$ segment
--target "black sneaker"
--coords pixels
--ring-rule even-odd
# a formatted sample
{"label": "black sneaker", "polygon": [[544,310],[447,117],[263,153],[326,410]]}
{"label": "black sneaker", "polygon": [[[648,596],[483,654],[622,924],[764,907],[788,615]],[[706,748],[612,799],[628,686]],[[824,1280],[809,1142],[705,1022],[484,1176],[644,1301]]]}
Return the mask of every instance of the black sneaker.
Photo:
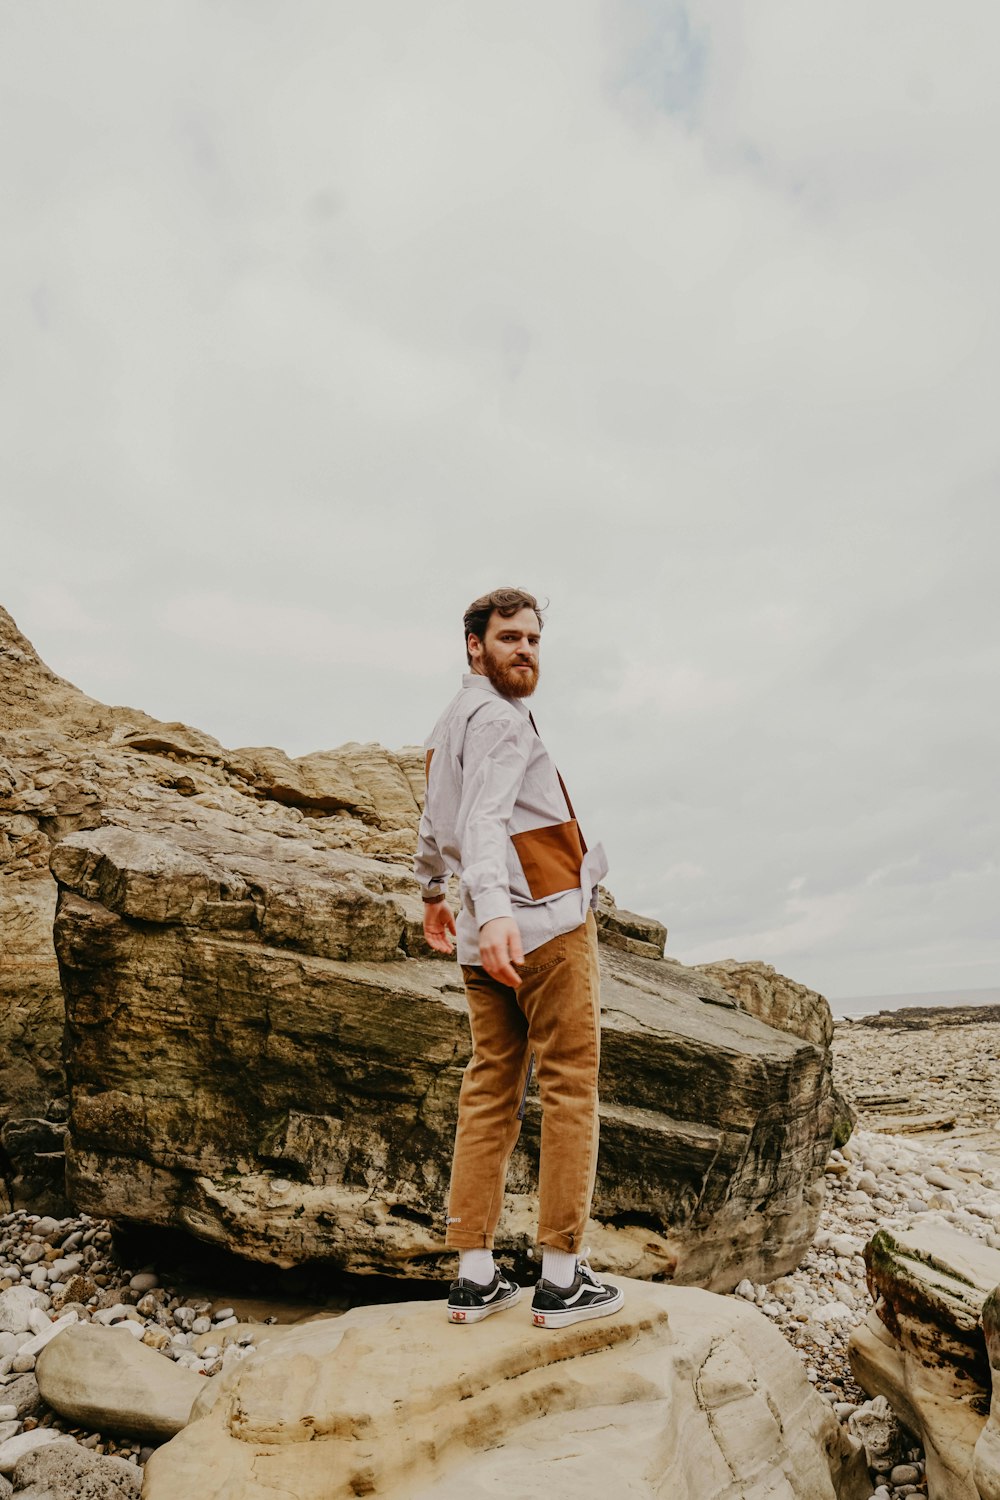
{"label": "black sneaker", "polygon": [[521,1287],[497,1270],[492,1281],[485,1285],[463,1278],[456,1279],[450,1286],[447,1306],[449,1321],[460,1324],[474,1323],[492,1314],[512,1306],[520,1299]]}
{"label": "black sneaker", "polygon": [[597,1280],[585,1258],[578,1258],[574,1280],[569,1287],[561,1288],[543,1278],[538,1281],[532,1300],[533,1323],[536,1327],[558,1328],[583,1320],[601,1317],[617,1311],[623,1304],[624,1295],[621,1289]]}

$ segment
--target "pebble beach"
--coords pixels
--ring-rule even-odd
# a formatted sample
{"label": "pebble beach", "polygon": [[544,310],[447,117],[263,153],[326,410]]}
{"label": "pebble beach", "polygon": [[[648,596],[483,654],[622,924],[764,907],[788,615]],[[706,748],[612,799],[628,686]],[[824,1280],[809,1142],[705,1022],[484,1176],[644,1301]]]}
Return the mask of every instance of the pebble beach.
{"label": "pebble beach", "polygon": [[[864,1414],[867,1398],[852,1379],[847,1357],[849,1333],[871,1310],[862,1251],[875,1228],[906,1229],[919,1218],[944,1224],[1000,1248],[1000,1020],[913,1025],[901,1014],[896,1024],[838,1023],[833,1046],[836,1083],[859,1111],[851,1141],[831,1154],[826,1173],[826,1201],[814,1243],[797,1270],[765,1286],[742,1282],[732,1295],[754,1301],[801,1357],[808,1378],[846,1423]],[[21,1212],[0,1219],[0,1475],[8,1473],[29,1448],[67,1436],[96,1454],[113,1455],[132,1469],[136,1496],[149,1447],[73,1425],[43,1405],[34,1380],[35,1359],[47,1342],[73,1321],[118,1324],[164,1357],[207,1377],[251,1351],[255,1325],[293,1320],[323,1308],[196,1295],[170,1282],[155,1265],[125,1266],[115,1253],[109,1225],[84,1215],[60,1219]],[[923,1454],[915,1447],[890,1470],[871,1472],[876,1500],[894,1500],[923,1492]],[[12,1288],[22,1289],[18,1297],[3,1297]]]}

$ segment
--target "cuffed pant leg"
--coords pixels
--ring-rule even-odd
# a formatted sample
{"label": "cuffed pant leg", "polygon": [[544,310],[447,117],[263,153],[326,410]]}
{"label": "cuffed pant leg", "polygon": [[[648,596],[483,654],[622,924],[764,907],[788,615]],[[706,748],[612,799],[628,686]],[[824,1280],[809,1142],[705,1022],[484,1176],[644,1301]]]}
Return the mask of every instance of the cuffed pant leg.
{"label": "cuffed pant leg", "polygon": [[480,966],[463,966],[474,1052],[464,1072],[460,1094],[445,1243],[455,1249],[492,1248],[501,1207],[509,1160],[520,1132],[519,1110],[528,1064],[528,1027],[514,990],[492,979]]}
{"label": "cuffed pant leg", "polygon": [[596,923],[591,912],[582,927],[528,955],[518,999],[528,1018],[530,1045],[535,1053],[542,1112],[539,1194],[540,1200],[539,1243],[572,1253],[581,1250],[595,1182],[599,1139],[598,1082],[600,1055],[600,1005]]}

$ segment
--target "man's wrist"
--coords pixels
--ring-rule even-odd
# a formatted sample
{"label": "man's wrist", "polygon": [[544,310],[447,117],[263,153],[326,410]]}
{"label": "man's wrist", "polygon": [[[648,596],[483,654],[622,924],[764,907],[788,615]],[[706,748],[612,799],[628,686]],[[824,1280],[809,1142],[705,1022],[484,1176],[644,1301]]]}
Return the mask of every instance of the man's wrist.
{"label": "man's wrist", "polygon": [[441,891],[435,894],[422,893],[422,902],[426,905],[438,904],[446,900],[446,891]]}

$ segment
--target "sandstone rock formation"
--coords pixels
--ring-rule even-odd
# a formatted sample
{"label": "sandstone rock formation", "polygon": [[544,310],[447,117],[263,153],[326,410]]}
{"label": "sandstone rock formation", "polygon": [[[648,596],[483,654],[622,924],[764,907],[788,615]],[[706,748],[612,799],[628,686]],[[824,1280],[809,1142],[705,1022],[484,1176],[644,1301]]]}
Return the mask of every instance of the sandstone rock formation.
{"label": "sandstone rock formation", "polygon": [[[422,798],[422,754],[355,745],[292,760],[272,746],[229,750],[201,731],[96,703],[50,672],[0,611],[2,743],[0,747],[0,918],[29,892],[34,914],[25,953],[41,955],[53,890],[46,860],[61,884],[55,927],[67,1021],[64,1042],[71,1103],[67,1185],[76,1205],[124,1224],[172,1225],[282,1266],[320,1257],[353,1270],[438,1274],[446,1174],[468,1037],[458,970],[424,948],[418,893],[407,869]],[[793,1266],[813,1234],[832,1122],[829,1049],[755,1019],[707,975],[662,958],[663,927],[617,908],[605,895],[600,915],[605,1009],[602,1154],[594,1208],[603,1266],[728,1288],[745,1276],[762,1281]],[[25,1088],[0,1106],[14,1121],[3,1138],[23,1144],[13,1189],[59,1153],[62,1115],[55,1080],[25,1043]],[[522,1269],[531,1243],[538,1108],[533,1096],[512,1173],[505,1231]],[[23,984],[7,966],[0,980],[0,1015],[26,1031]],[[62,1032],[62,1000],[44,980],[36,1034],[54,1041]]]}
{"label": "sandstone rock formation", "polygon": [[275,830],[282,837],[335,849],[356,849],[378,859],[406,857],[414,838],[423,786],[422,751],[390,753],[377,746],[346,745],[337,750],[293,759],[271,746],[228,751],[213,738],[181,724],[164,724],[137,709],[101,704],[55,674],[42,661],[6,611],[0,608],[0,930],[4,938],[0,951],[0,1212],[10,1200],[61,1212],[62,1142],[66,1108],[62,1047],[65,1011],[51,935],[57,891],[48,867],[51,851],[68,832],[93,828],[153,805],[169,819],[206,804]]}
{"label": "sandstone rock formation", "polygon": [[861,1452],[844,1434],[828,1404],[811,1390],[797,1357],[755,1308],[706,1293],[630,1283],[619,1315],[545,1334],[533,1329],[526,1309],[516,1308],[470,1330],[448,1326],[438,1305],[421,1302],[365,1309],[293,1328],[211,1382],[185,1429],[149,1459],[144,1480],[144,1500],[252,1500],[279,1492],[307,1500],[377,1494],[389,1500],[455,1500],[476,1494],[665,1496],[673,1500],[732,1499],[764,1493],[811,1500],[863,1500],[870,1490]]}
{"label": "sandstone rock formation", "polygon": [[823,996],[780,974],[770,965],[759,962],[743,962],[729,959],[696,966],[698,971],[716,981],[750,1013],[771,1026],[791,1033],[823,1049],[829,1048],[833,1040],[834,1026],[829,1004]]}
{"label": "sandstone rock formation", "polygon": [[983,1306],[981,1318],[992,1380],[992,1395],[989,1416],[976,1443],[973,1472],[980,1500],[1000,1500],[1000,1284],[987,1297]]}
{"label": "sandstone rock formation", "polygon": [[[864,1251],[875,1310],[851,1335],[849,1350],[854,1377],[867,1392],[886,1396],[900,1420],[924,1444],[929,1500],[994,1500],[992,1495],[978,1487],[973,1471],[974,1455],[986,1421],[990,1387],[990,1366],[982,1324],[984,1304],[1000,1280],[1000,1253],[965,1234],[922,1226],[907,1233],[877,1232]],[[983,1441],[982,1470],[994,1464],[992,1435]]]}
{"label": "sandstone rock formation", "polygon": [[[52,856],[61,891],[55,931],[66,999],[72,1108],[67,1181],[80,1208],[115,1220],[180,1225],[256,1258],[287,1265],[322,1257],[352,1271],[434,1274],[441,1247],[445,1191],[468,1031],[459,976],[452,964],[424,955],[418,898],[406,871],[344,852],[304,847],[207,809],[181,823],[147,808],[139,819],[120,812],[118,825],[66,836]],[[681,965],[606,948],[603,953],[602,1145],[593,1213],[602,1226],[601,1261],[641,1275],[659,1275],[728,1288],[748,1273],[762,1280],[792,1266],[812,1233],[829,1137],[829,1078],[823,1052],[760,1023]],[[512,1175],[506,1239],[525,1257],[532,1243],[538,1107],[532,1095]]]}

